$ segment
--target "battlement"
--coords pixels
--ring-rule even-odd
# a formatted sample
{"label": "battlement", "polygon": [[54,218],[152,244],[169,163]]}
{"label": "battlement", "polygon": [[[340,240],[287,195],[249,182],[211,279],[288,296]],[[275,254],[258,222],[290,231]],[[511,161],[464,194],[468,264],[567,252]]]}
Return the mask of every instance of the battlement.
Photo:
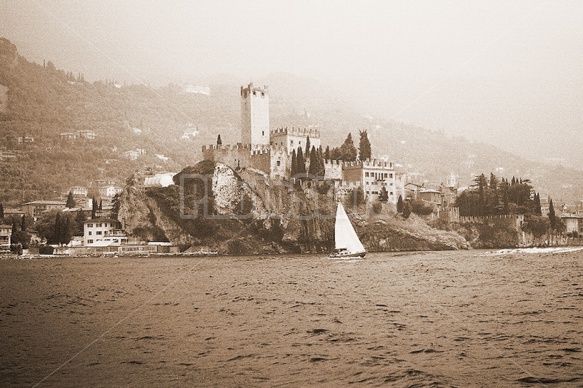
{"label": "battlement", "polygon": [[217,153],[224,153],[234,151],[246,151],[253,155],[258,155],[271,152],[274,153],[284,153],[287,151],[282,146],[268,145],[254,145],[238,143],[237,144],[223,145],[218,145],[214,144],[208,145],[203,145],[202,148],[203,153],[209,151],[213,151]]}
{"label": "battlement", "polygon": [[274,130],[271,130],[271,136],[286,135],[299,136],[304,137],[308,136],[313,139],[320,138],[320,130],[316,128],[297,128],[293,127],[289,128],[286,127],[282,128],[278,128]]}
{"label": "battlement", "polygon": [[524,220],[524,215],[520,214],[513,214],[509,215],[500,215],[478,216],[459,216],[459,223],[475,223],[480,224],[488,221],[501,220],[508,220],[516,222],[517,224],[521,224]]}
{"label": "battlement", "polygon": [[246,87],[241,86],[241,95],[243,98],[247,98],[251,95],[264,97],[268,95],[268,88],[265,84],[263,87],[256,87],[252,84],[254,83],[248,83],[250,84]]}
{"label": "battlement", "polygon": [[219,151],[221,150],[225,151],[242,150],[251,150],[251,146],[252,145],[248,144],[236,143],[238,144],[226,145],[219,145],[213,144],[206,146],[208,145],[203,145],[202,147],[202,151],[204,152],[208,150],[215,150]]}
{"label": "battlement", "polygon": [[393,162],[388,162],[383,160],[374,159],[362,161],[360,160],[348,162],[344,162],[344,167],[347,168],[353,167],[354,168],[374,168],[393,169],[394,167]]}
{"label": "battlement", "polygon": [[324,162],[326,166],[334,167],[332,166],[338,166],[342,167],[344,162],[340,160],[334,160],[324,159],[326,160]]}

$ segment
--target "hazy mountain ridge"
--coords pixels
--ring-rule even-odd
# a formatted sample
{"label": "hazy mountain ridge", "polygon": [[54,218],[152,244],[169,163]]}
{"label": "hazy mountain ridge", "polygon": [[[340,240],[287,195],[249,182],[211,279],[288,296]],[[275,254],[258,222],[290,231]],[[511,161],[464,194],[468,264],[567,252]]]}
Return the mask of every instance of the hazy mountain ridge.
{"label": "hazy mountain ridge", "polygon": [[[210,95],[186,94],[179,84],[156,89],[141,85],[118,85],[111,81],[87,83],[81,75],[56,69],[50,62],[42,65],[29,62],[18,54],[14,46],[4,39],[0,43],[0,85],[6,86],[8,100],[6,112],[0,114],[0,137],[5,148],[0,150],[0,172],[3,177],[1,201],[14,203],[28,200],[53,198],[74,185],[88,186],[94,180],[102,176],[123,182],[132,172],[150,167],[175,172],[199,159],[201,146],[215,142],[217,134],[221,134],[224,144],[240,142],[239,125],[240,119],[239,84],[222,83],[210,84]],[[518,176],[532,179],[535,188],[544,196],[550,195],[559,200],[572,201],[583,198],[583,172],[561,168],[554,168],[530,162],[488,145],[472,143],[459,137],[452,138],[434,131],[369,117],[356,109],[348,92],[308,79],[286,74],[275,74],[254,83],[269,86],[271,128],[316,126],[321,129],[323,145],[338,146],[350,131],[357,145],[359,129],[368,129],[374,156],[386,155],[410,173],[418,173],[416,180],[440,183],[452,172],[459,176],[461,185],[469,183],[474,175],[502,169],[498,175],[507,177]],[[63,142],[59,133],[93,129],[98,138],[91,141]],[[137,148],[146,149],[146,154],[133,161],[126,158],[123,153]],[[34,143],[18,145],[16,138],[34,136]],[[198,130],[198,134],[189,140],[179,140],[183,133]],[[169,161],[163,162],[156,154],[170,157]]]}

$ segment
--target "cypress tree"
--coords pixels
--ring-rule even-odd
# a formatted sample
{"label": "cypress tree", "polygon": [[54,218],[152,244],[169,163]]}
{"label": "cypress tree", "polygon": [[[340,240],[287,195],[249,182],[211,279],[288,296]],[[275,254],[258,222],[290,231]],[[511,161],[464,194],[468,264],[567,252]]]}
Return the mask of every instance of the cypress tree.
{"label": "cypress tree", "polygon": [[367,132],[367,130],[360,131],[360,133],[359,150],[360,160],[366,160],[371,159],[372,155],[371,144],[368,138]]}
{"label": "cypress tree", "polygon": [[305,162],[303,152],[301,147],[298,148],[297,157],[297,174],[300,174],[301,177],[305,176],[306,171],[305,166]]}
{"label": "cypress tree", "polygon": [[404,209],[404,203],[401,195],[399,195],[397,203],[397,211],[398,213],[402,213]]}
{"label": "cypress tree", "polygon": [[0,203],[0,219],[3,219],[4,217],[4,208],[2,203]]}
{"label": "cypress tree", "polygon": [[297,160],[296,151],[297,150],[293,149],[292,153],[290,171],[290,177],[294,178],[297,173]]}
{"label": "cypress tree", "polygon": [[76,205],[76,203],[73,196],[73,193],[70,191],[68,195],[66,203],[66,207],[70,209],[75,207]]}
{"label": "cypress tree", "polygon": [[534,213],[539,216],[542,215],[542,212],[540,200],[540,193],[536,193],[535,195],[534,202]]}
{"label": "cypress tree", "polygon": [[55,221],[52,235],[50,240],[49,243],[55,244],[59,244],[62,239],[63,229],[63,227],[61,218],[61,214],[62,213],[58,212],[55,217]]}
{"label": "cypress tree", "polygon": [[309,160],[310,162],[308,170],[308,173],[310,177],[311,178],[317,175],[319,171],[318,160],[316,150],[314,146],[312,146],[309,156]]}
{"label": "cypress tree", "polygon": [[506,190],[504,190],[503,195],[503,214],[507,215],[510,213],[509,206],[509,200],[508,191]]}
{"label": "cypress tree", "polygon": [[324,157],[326,160],[330,160],[331,159],[330,150],[329,146],[327,146],[324,153]]}
{"label": "cypress tree", "polygon": [[412,207],[409,201],[407,201],[404,205],[402,214],[405,219],[409,218],[410,215],[412,211]]}
{"label": "cypress tree", "polygon": [[84,225],[85,217],[83,212],[80,208],[77,212],[75,221],[76,221],[77,226],[76,233],[79,235],[83,235],[84,229]]}
{"label": "cypress tree", "polygon": [[311,137],[307,136],[305,150],[304,155],[305,153],[306,159],[311,151],[311,147],[310,138]]}
{"label": "cypress tree", "polygon": [[550,223],[551,228],[554,229],[555,229],[556,223],[556,216],[552,199],[550,199],[549,202],[549,211],[548,215]]}

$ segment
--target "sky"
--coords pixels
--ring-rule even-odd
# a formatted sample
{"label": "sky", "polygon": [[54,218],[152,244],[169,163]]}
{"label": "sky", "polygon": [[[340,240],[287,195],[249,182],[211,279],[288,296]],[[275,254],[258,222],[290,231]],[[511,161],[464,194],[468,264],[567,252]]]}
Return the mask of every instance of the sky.
{"label": "sky", "polygon": [[367,113],[493,144],[528,157],[564,157],[573,164],[583,163],[579,150],[583,148],[583,1],[491,1],[404,1],[346,0],[274,1],[252,0],[239,1],[61,0],[0,0],[0,34],[16,44],[21,55],[32,61],[52,60],[58,68],[84,73],[87,80],[112,79],[161,85],[171,82],[190,83],[222,73],[250,79],[259,79],[275,72],[285,72],[344,88]]}

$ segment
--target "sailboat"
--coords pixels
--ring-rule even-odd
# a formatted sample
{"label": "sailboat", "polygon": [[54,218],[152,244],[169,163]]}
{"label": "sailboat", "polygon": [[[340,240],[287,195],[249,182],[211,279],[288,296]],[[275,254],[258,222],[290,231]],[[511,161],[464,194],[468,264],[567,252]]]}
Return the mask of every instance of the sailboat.
{"label": "sailboat", "polygon": [[335,226],[335,251],[330,256],[330,258],[340,258],[345,259],[358,258],[362,258],[366,255],[366,251],[355,231],[350,220],[347,215],[341,202],[339,202],[337,208]]}

